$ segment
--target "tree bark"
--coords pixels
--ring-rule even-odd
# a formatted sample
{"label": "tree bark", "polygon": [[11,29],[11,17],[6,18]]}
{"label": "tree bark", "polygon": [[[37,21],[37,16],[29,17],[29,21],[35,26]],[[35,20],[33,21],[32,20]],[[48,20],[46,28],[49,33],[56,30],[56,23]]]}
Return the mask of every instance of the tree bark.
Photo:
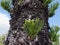
{"label": "tree bark", "polygon": [[[10,13],[11,18],[10,23],[10,27],[9,32],[7,38],[5,42],[5,45],[50,45],[49,40],[49,30],[48,17],[48,6],[44,7],[42,0],[30,0],[30,2],[25,2],[21,4],[18,4],[19,0],[13,0],[12,3],[14,7],[11,8]],[[33,40],[29,41],[28,36],[28,34],[26,33],[22,27],[24,23],[25,18],[26,19],[30,19],[28,18],[32,19],[36,19],[38,16],[39,18],[44,20],[44,25],[42,29],[38,34],[36,38]]]}

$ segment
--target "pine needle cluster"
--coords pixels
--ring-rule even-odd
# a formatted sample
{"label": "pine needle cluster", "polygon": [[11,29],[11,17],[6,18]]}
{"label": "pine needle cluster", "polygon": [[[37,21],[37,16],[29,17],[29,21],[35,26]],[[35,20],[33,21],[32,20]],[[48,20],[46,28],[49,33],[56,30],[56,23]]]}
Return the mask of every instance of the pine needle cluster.
{"label": "pine needle cluster", "polygon": [[57,34],[60,29],[58,26],[54,26],[52,27],[51,27],[50,31],[50,35],[52,42],[54,42],[58,40],[58,35]]}
{"label": "pine needle cluster", "polygon": [[52,4],[51,5],[49,8],[49,17],[51,17],[55,14],[55,10],[58,8],[59,4],[57,1],[56,3]]}
{"label": "pine needle cluster", "polygon": [[33,20],[25,20],[24,28],[25,30],[31,38],[34,38],[43,27],[44,23],[44,21],[38,18],[35,20],[31,19]]}
{"label": "pine needle cluster", "polygon": [[2,0],[0,4],[3,8],[9,12],[10,12],[10,5],[11,1],[9,0]]}
{"label": "pine needle cluster", "polygon": [[[49,18],[50,17],[54,16],[56,8],[57,9],[59,5],[59,3],[57,2],[52,4],[51,4],[48,9],[49,13],[48,11]],[[49,4],[54,0],[43,0],[44,7],[48,6],[48,4]]]}

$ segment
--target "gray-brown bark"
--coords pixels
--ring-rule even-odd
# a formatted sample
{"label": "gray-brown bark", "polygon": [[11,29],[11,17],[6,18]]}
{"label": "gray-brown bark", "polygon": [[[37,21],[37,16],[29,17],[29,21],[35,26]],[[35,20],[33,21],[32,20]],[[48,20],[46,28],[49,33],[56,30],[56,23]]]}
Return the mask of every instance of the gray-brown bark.
{"label": "gray-brown bark", "polygon": [[[12,4],[13,4],[14,7],[12,8],[11,9],[10,13],[11,17],[10,24],[10,28],[7,38],[5,42],[5,45],[51,45],[49,43],[49,33],[48,29],[49,31],[48,17],[48,6],[45,8],[43,4],[42,0],[30,0],[30,2],[21,4],[21,5],[18,4],[18,0],[13,0]],[[29,18],[30,15],[32,17],[30,19],[34,19],[38,17],[42,19],[44,19],[44,24],[43,28],[38,34],[38,38],[37,39],[38,39],[36,42],[36,37],[34,40],[29,41],[28,36],[28,35],[24,30],[23,28],[22,30],[23,23],[24,25],[24,21],[25,19],[29,19]],[[31,44],[30,43],[31,41]]]}

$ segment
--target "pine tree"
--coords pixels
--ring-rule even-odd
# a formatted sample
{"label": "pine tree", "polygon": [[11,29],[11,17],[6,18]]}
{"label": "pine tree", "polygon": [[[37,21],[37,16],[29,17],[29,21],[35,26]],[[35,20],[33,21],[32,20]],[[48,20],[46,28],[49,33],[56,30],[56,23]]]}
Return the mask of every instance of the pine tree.
{"label": "pine tree", "polygon": [[[58,7],[58,3],[51,4],[51,5],[48,9],[48,4],[49,4],[54,0],[12,0],[12,5],[13,7],[12,8],[10,7],[11,3],[9,0],[5,1],[7,0],[2,0],[1,5],[3,8],[9,12],[10,12],[11,19],[10,22],[10,27],[9,32],[7,38],[5,42],[5,45],[50,45],[49,39],[50,41],[49,33],[49,29],[50,29],[48,21],[48,18],[53,16],[55,13],[55,11]],[[36,30],[38,31],[35,31]]]}

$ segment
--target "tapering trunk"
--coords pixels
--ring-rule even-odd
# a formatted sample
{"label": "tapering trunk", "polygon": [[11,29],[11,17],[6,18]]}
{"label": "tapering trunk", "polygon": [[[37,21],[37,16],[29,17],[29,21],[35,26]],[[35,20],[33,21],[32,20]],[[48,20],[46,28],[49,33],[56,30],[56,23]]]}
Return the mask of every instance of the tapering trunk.
{"label": "tapering trunk", "polygon": [[[42,0],[30,0],[30,2],[25,2],[21,4],[17,3],[20,1],[18,0],[13,0],[12,5],[13,3],[13,6],[15,7],[11,8],[10,13],[11,17],[10,24],[10,28],[7,38],[5,42],[5,45],[50,45],[49,40],[49,33],[48,29],[49,31],[48,17],[48,6],[44,7]],[[44,20],[44,25],[42,29],[38,34],[36,38],[34,40],[30,40],[29,42],[28,35],[24,30],[22,27],[24,23],[25,18],[26,19],[30,19],[28,18],[32,19],[36,19],[38,16],[39,18]]]}

